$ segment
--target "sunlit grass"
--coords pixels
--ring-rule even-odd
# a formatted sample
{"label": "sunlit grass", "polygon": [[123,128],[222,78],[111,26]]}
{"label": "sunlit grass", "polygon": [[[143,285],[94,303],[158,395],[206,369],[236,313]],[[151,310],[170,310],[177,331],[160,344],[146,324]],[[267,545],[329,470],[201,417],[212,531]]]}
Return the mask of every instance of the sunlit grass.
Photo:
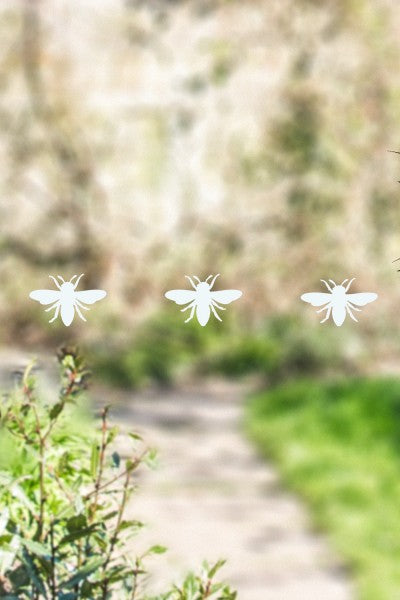
{"label": "sunlit grass", "polygon": [[247,425],[249,433],[265,456],[272,457],[278,464],[285,482],[305,499],[310,507],[316,525],[329,533],[334,545],[348,565],[353,568],[361,600],[389,600],[399,597],[400,577],[400,381],[395,379],[363,379],[359,378],[327,383],[303,380],[288,383],[251,399],[248,409]]}

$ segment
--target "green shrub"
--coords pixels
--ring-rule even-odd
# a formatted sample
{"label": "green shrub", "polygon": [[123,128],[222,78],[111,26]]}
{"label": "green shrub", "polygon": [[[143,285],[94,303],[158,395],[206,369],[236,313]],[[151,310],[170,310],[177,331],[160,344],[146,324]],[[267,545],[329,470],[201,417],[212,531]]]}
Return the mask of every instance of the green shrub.
{"label": "green shrub", "polygon": [[343,357],[339,350],[343,344],[339,334],[331,330],[325,332],[323,337],[319,327],[306,328],[300,319],[291,315],[284,315],[271,318],[253,330],[244,328],[231,317],[224,315],[223,325],[214,320],[202,328],[195,319],[185,324],[180,312],[167,310],[154,316],[141,326],[130,341],[121,347],[102,349],[100,353],[95,349],[91,351],[91,360],[95,374],[107,382],[120,387],[136,388],[151,382],[167,385],[172,383],[182,368],[187,367],[204,375],[215,373],[231,377],[240,377],[255,373],[265,376],[269,382],[275,383],[300,374],[311,374],[331,372],[343,365]]}
{"label": "green shrub", "polygon": [[[196,361],[198,356],[202,356],[222,333],[219,323],[211,322],[206,327],[202,327],[194,320],[184,324],[184,316],[174,308],[160,312],[153,316],[137,329],[133,338],[120,347],[103,349],[100,353],[97,349],[91,349],[91,362],[95,374],[102,379],[114,385],[136,388],[152,381],[166,385],[172,382],[180,366]],[[229,322],[225,323],[229,331]]]}
{"label": "green shrub", "polygon": [[[143,464],[152,464],[155,455],[134,432],[129,433],[130,449],[127,457],[120,455],[114,447],[119,428],[109,425],[108,406],[102,409],[99,427],[78,427],[71,423],[71,415],[86,386],[88,374],[81,360],[74,351],[65,350],[60,353],[61,387],[58,398],[52,403],[43,402],[38,396],[35,379],[32,375],[32,366],[28,367],[17,390],[2,401],[0,440],[3,451],[12,452],[13,458],[7,463],[3,459],[0,475],[0,596],[9,600],[25,599],[78,600],[85,598],[93,600],[119,599],[142,600],[149,598],[142,586],[146,571],[146,559],[150,554],[162,554],[166,549],[156,545],[140,556],[132,557],[132,550],[128,551],[128,541],[141,530],[142,522],[125,519],[125,508],[135,486],[133,479],[136,470]],[[195,599],[233,600],[237,596],[227,586],[213,582],[216,572],[223,563],[219,562],[213,566],[204,565],[200,575],[189,574],[181,587],[176,586],[152,600],[190,600]]]}
{"label": "green shrub", "polygon": [[258,373],[265,376],[269,382],[274,383],[302,374],[320,374],[333,371],[344,363],[339,352],[340,344],[340,338],[331,331],[322,336],[319,328],[306,328],[301,320],[291,315],[282,315],[268,320],[255,332],[249,332],[232,335],[221,346],[204,357],[201,361],[201,371],[206,372],[214,372],[233,377],[238,377],[252,373]]}

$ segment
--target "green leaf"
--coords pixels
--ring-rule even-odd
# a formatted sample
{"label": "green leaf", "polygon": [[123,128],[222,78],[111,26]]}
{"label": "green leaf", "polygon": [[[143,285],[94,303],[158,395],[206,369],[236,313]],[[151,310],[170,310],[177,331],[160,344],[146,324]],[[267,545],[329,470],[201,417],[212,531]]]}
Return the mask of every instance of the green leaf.
{"label": "green leaf", "polygon": [[26,549],[23,549],[22,556],[21,558],[26,567],[31,581],[36,588],[46,599],[48,598],[46,588],[44,583],[38,571],[38,570],[29,554]]}
{"label": "green leaf", "polygon": [[51,553],[47,547],[43,544],[33,540],[26,539],[22,539],[22,543],[32,554],[40,556],[49,556]]}
{"label": "green leaf", "polygon": [[157,468],[158,465],[157,460],[157,453],[156,449],[152,448],[148,450],[148,451],[144,458],[144,461],[147,466],[153,469]]}
{"label": "green leaf", "polygon": [[72,532],[83,528],[87,526],[87,520],[85,516],[86,515],[80,514],[79,515],[75,515],[67,520],[66,525],[68,531]]}
{"label": "green leaf", "polygon": [[52,421],[54,421],[59,416],[63,409],[65,405],[64,401],[62,400],[53,405],[53,406],[50,411],[49,416]]}
{"label": "green leaf", "polygon": [[0,551],[0,575],[4,575],[11,566],[14,560],[20,546],[20,539],[16,534],[10,542],[5,545],[1,544],[2,547]]}
{"label": "green leaf", "polygon": [[118,532],[131,528],[139,528],[137,529],[144,527],[144,526],[143,522],[136,520],[123,520],[120,524],[118,528]]}
{"label": "green leaf", "polygon": [[86,579],[98,569],[103,564],[105,559],[101,558],[102,559],[96,559],[87,564],[76,573],[68,580],[63,584],[61,585],[61,589],[67,589],[72,588],[76,585],[82,581]]}
{"label": "green leaf", "polygon": [[21,501],[22,505],[23,503],[33,514],[35,511],[35,507],[28,497],[27,496],[21,487],[16,484],[15,484],[10,487],[10,493],[16,498]]}
{"label": "green leaf", "polygon": [[117,516],[119,511],[115,510],[108,513],[103,517],[102,516],[102,521],[104,522],[116,516],[116,514]]}
{"label": "green leaf", "polygon": [[97,442],[94,442],[92,446],[91,457],[90,466],[90,470],[92,477],[95,477],[98,471],[99,466],[100,454],[100,448]]}
{"label": "green leaf", "polygon": [[92,525],[92,526],[80,529],[72,532],[63,537],[59,543],[59,547],[85,537],[87,537],[91,535],[97,527],[97,525]]}
{"label": "green leaf", "polygon": [[108,445],[113,442],[119,431],[119,427],[115,425],[109,429],[107,436],[107,445]]}
{"label": "green leaf", "polygon": [[153,545],[147,552],[146,554],[162,554],[166,552],[167,552],[167,548],[163,546],[159,545]]}
{"label": "green leaf", "polygon": [[225,560],[220,559],[215,563],[213,567],[211,567],[208,571],[208,578],[211,579],[213,578],[219,569],[223,567],[226,562]]}
{"label": "green leaf", "polygon": [[59,473],[63,473],[63,471],[67,468],[70,458],[70,453],[67,451],[65,451],[61,456],[58,463],[58,467],[57,468]]}
{"label": "green leaf", "polygon": [[84,509],[84,503],[82,497],[79,493],[76,493],[75,498],[74,506],[77,513],[82,513]]}

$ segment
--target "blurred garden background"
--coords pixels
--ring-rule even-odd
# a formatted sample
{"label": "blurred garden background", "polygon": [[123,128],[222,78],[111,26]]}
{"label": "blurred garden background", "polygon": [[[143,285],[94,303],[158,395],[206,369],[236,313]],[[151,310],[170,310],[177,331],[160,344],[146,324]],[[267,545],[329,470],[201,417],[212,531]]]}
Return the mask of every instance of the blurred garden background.
{"label": "blurred garden background", "polygon": [[[400,598],[400,326],[399,320],[400,278],[395,261],[400,255],[400,156],[389,151],[400,151],[400,9],[392,0],[3,0],[0,9],[0,330],[2,367],[11,370],[21,355],[48,357],[62,343],[79,343],[92,369],[98,398],[111,398],[124,418],[144,427],[171,459],[180,456],[173,483],[166,478],[159,502],[150,495],[141,503],[151,519],[175,492],[191,506],[200,488],[209,495],[183,532],[179,531],[179,502],[164,535],[182,547],[170,569],[179,570],[194,548],[207,555],[207,544],[198,541],[211,514],[206,507],[225,492],[234,502],[230,522],[221,504],[207,534],[226,541],[227,574],[243,600],[314,598],[389,600]],[[214,289],[239,288],[244,296],[204,329],[194,320],[186,325],[178,307],[163,297],[166,290],[188,286],[184,275],[206,276],[221,273]],[[87,324],[77,318],[68,330],[60,320],[48,325],[49,313],[27,297],[32,289],[54,287],[48,275],[69,277],[85,273],[79,289],[102,288],[109,294],[89,312]],[[320,278],[338,281],[355,277],[351,292],[376,291],[379,299],[338,329],[331,320],[321,325],[314,309],[300,301],[301,293],[322,290]],[[212,436],[211,451],[195,458],[192,488],[185,467],[192,438],[205,449]],[[258,507],[247,502],[237,539],[231,526],[252,493],[245,475],[250,464]],[[263,540],[238,541],[268,513]],[[242,479],[235,486],[223,476],[237,460]],[[295,512],[293,532],[273,532],[293,518],[288,502]],[[214,480],[205,467],[211,464],[217,469]],[[186,533],[192,541],[186,548],[180,538]],[[235,579],[240,563],[244,572]]]}

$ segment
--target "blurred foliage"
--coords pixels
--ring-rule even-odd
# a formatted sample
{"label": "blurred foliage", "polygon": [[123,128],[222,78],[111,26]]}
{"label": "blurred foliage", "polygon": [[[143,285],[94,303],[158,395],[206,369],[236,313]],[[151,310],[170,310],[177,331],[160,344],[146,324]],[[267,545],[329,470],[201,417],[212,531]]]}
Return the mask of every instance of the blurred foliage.
{"label": "blurred foliage", "polygon": [[[133,432],[128,434],[130,447],[123,456],[115,447],[119,428],[110,424],[107,406],[102,411],[98,427],[77,429],[71,420],[70,406],[75,404],[86,387],[88,373],[81,358],[71,349],[63,349],[59,356],[61,368],[59,396],[51,403],[43,402],[38,395],[31,365],[27,367],[19,387],[13,394],[3,398],[1,405],[1,440],[10,438],[14,440],[12,451],[15,456],[6,464],[2,464],[0,472],[0,596],[9,600],[26,599],[79,600],[85,598],[104,600],[114,598],[149,599],[143,587],[146,559],[151,555],[164,553],[166,549],[158,545],[153,546],[139,556],[133,557],[129,541],[144,526],[140,521],[125,518],[125,510],[130,496],[136,488],[135,472],[143,464],[154,464],[155,451],[145,446],[140,436]],[[205,564],[200,575],[189,574],[181,587],[174,586],[157,600],[186,600],[197,599],[234,600],[236,595],[228,586],[214,582],[215,575],[224,562],[220,561],[211,567]]]}
{"label": "blurred foliage", "polygon": [[400,138],[399,87],[394,76],[400,55],[398,10],[383,0],[323,2],[285,0],[275,3],[212,0],[181,2],[121,2],[117,11],[112,0],[102,0],[101,9],[63,0],[54,7],[48,1],[14,3],[6,0],[0,9],[0,31],[4,49],[0,57],[0,116],[1,198],[0,273],[3,283],[0,296],[1,337],[11,343],[52,345],[61,341],[62,328],[45,325],[45,316],[26,298],[48,275],[85,273],[84,286],[107,289],[107,302],[95,307],[84,330],[75,322],[68,333],[113,347],[128,327],[133,329],[160,308],[165,290],[177,285],[185,273],[207,274],[212,270],[223,271],[226,284],[244,289],[241,307],[235,309],[246,324],[246,315],[263,320],[279,310],[294,312],[294,299],[324,273],[331,278],[359,275],[362,287],[380,287],[390,299],[384,309],[388,319],[395,318],[397,309],[391,261],[398,255],[399,204],[396,200],[399,158],[386,150],[395,149]]}
{"label": "blurred foliage", "polygon": [[185,323],[183,315],[174,307],[160,312],[151,317],[138,327],[131,339],[115,348],[104,345],[100,347],[93,346],[89,350],[91,364],[96,376],[108,382],[121,387],[140,387],[147,383],[154,382],[165,385],[172,383],[180,367],[184,366],[204,354],[207,350],[218,338],[218,324],[215,320],[209,323],[206,328],[201,327],[195,320]]}
{"label": "blurred foliage", "polygon": [[205,357],[201,365],[202,371],[206,373],[214,372],[233,377],[238,377],[253,373],[263,376],[269,384],[306,374],[320,375],[351,367],[348,359],[343,356],[344,340],[332,329],[326,331],[323,337],[319,327],[306,328],[301,319],[293,315],[282,315],[272,317],[257,327],[255,332],[249,332],[244,335],[242,329],[225,342],[222,348]]}
{"label": "blurred foliage", "polygon": [[120,387],[140,387],[148,383],[171,384],[187,373],[206,375],[217,374],[235,378],[255,374],[260,376],[265,382],[273,383],[303,374],[327,374],[339,371],[354,371],[356,365],[345,353],[345,337],[331,328],[326,330],[322,337],[320,328],[316,326],[306,328],[301,319],[293,315],[283,315],[271,317],[254,328],[244,330],[240,323],[231,316],[224,316],[223,328],[216,320],[210,321],[206,328],[200,327],[195,319],[185,324],[180,312],[173,308],[155,315],[140,326],[130,341],[116,348],[106,347],[91,347],[91,364],[98,378]]}
{"label": "blurred foliage", "polygon": [[399,425],[400,407],[400,381],[396,379],[351,378],[326,381],[303,379],[286,383],[250,399],[247,414],[247,428],[250,436],[264,455],[276,460],[286,484],[305,498],[311,509],[315,524],[326,530],[341,555],[352,568],[358,585],[359,597],[363,600],[384,600],[397,597],[400,584],[400,429]]}

